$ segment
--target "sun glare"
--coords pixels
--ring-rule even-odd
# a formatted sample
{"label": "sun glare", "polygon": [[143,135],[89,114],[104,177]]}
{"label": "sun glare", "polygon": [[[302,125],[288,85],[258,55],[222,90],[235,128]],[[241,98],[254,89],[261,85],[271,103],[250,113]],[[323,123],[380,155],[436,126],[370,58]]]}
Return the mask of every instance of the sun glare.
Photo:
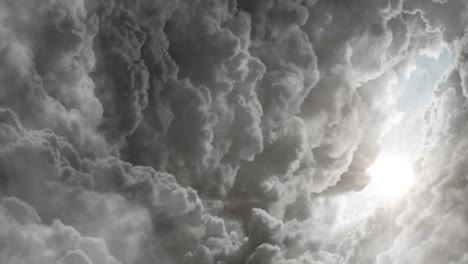
{"label": "sun glare", "polygon": [[393,200],[404,196],[408,191],[411,185],[413,176],[413,172],[410,159],[393,154],[385,153],[381,153],[377,158],[373,165],[367,170],[371,178],[370,187],[373,193],[382,198]]}

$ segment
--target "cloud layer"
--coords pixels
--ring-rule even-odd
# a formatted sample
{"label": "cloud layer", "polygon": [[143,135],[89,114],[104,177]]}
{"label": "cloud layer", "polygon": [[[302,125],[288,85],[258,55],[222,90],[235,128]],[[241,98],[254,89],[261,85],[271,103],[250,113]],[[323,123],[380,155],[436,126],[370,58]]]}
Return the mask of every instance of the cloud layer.
{"label": "cloud layer", "polygon": [[[254,0],[97,0],[0,0],[0,263],[31,263],[83,264],[208,263],[288,264],[305,263],[465,263],[468,259],[464,246],[467,242],[465,158],[468,38],[465,33],[467,4],[462,0],[434,1],[418,0]],[[425,118],[425,148],[418,162],[418,184],[406,203],[387,208],[376,208],[363,220],[342,224],[338,219],[340,204],[334,197],[363,189],[370,180],[365,171],[379,152],[379,139],[395,114],[391,89],[398,76],[410,71],[418,53],[434,54],[444,45],[451,49],[457,58],[452,70],[439,84]]]}

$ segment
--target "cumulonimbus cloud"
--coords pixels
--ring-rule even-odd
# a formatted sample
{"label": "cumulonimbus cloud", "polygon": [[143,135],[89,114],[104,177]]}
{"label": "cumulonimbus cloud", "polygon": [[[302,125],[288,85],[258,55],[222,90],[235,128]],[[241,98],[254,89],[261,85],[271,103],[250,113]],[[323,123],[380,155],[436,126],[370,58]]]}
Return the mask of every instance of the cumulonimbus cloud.
{"label": "cumulonimbus cloud", "polygon": [[[465,263],[467,256],[462,245],[466,244],[464,157],[467,86],[466,47],[466,3],[462,0],[435,1],[411,0],[254,0],[139,0],[135,1],[117,0],[0,0],[0,263],[135,263],[375,263]],[[457,59],[452,71],[434,92],[433,102],[426,115],[426,144],[419,163],[419,180],[414,192],[402,207],[379,210],[361,222],[336,230],[337,205],[329,197],[364,188],[369,180],[366,170],[379,152],[378,140],[395,111],[390,100],[392,84],[399,74],[406,72],[419,52],[432,53],[443,45],[452,49]]]}

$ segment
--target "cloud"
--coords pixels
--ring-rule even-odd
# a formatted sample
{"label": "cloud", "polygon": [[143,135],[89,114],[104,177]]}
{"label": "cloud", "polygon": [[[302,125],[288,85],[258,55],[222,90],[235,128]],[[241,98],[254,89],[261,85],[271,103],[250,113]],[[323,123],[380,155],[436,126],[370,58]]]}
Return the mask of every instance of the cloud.
{"label": "cloud", "polygon": [[466,188],[464,172],[466,170],[464,148],[466,144],[464,137],[466,115],[464,89],[465,85],[462,77],[465,71],[464,66],[464,49],[466,41],[464,36],[456,45],[455,49],[458,60],[454,67],[437,86],[432,103],[425,116],[426,133],[425,148],[417,164],[420,185],[414,187],[413,195],[408,198],[408,205],[406,209],[397,220],[403,231],[396,237],[393,247],[378,257],[378,263],[392,263],[397,259],[401,261],[409,261],[417,263],[463,263],[466,257],[461,246],[465,241],[466,234],[462,231],[467,222],[463,216],[467,210],[462,202]]}
{"label": "cloud", "polygon": [[96,19],[93,15],[88,20],[86,11],[82,1],[75,2],[61,1],[53,4],[43,1],[32,3],[26,1],[11,3],[7,1],[2,1],[2,32],[2,44],[0,53],[2,57],[2,73],[0,79],[4,88],[2,94],[2,106],[11,108],[21,119],[24,124],[31,128],[41,129],[46,128],[54,130],[58,134],[65,136],[79,148],[89,155],[106,154],[106,142],[94,131],[101,121],[102,107],[100,102],[94,95],[94,83],[88,75],[94,66],[95,60],[92,43],[96,28]]}
{"label": "cloud", "polygon": [[141,50],[146,40],[146,35],[134,15],[123,8],[119,6],[112,9],[109,14],[106,14],[99,17],[99,31],[96,36],[93,45],[93,49],[96,54],[96,64],[91,76],[96,86],[95,94],[103,105],[103,117],[104,121],[100,124],[100,129],[106,136],[109,141],[118,143],[135,130],[143,118],[142,111],[148,105],[149,72],[142,58]]}
{"label": "cloud", "polygon": [[[460,246],[464,241],[463,203],[464,137],[466,86],[466,37],[461,39],[466,23],[466,5],[462,0],[438,1],[240,0],[173,1],[71,0],[0,1],[0,222],[0,262],[11,263],[228,263],[372,263],[377,258],[380,263],[428,263],[463,262],[466,258]],[[456,51],[457,61],[453,70],[434,92],[433,104],[426,114],[426,145],[419,162],[420,182],[406,205],[376,209],[357,222],[342,224],[339,198],[365,187],[370,182],[366,170],[380,151],[379,138],[386,131],[395,112],[391,89],[397,78],[410,71],[418,52],[435,53],[444,45]],[[421,234],[432,234],[424,242]],[[446,254],[435,254],[444,248]]]}
{"label": "cloud", "polygon": [[115,264],[119,263],[109,252],[104,241],[100,238],[82,236],[81,234],[72,227],[65,225],[58,220],[54,221],[51,225],[44,225],[41,221],[34,208],[19,199],[11,197],[7,197],[1,199],[0,214],[0,220],[2,227],[0,234],[2,241],[0,259],[3,263],[25,263],[29,262],[40,263],[78,263],[82,264],[92,263]]}

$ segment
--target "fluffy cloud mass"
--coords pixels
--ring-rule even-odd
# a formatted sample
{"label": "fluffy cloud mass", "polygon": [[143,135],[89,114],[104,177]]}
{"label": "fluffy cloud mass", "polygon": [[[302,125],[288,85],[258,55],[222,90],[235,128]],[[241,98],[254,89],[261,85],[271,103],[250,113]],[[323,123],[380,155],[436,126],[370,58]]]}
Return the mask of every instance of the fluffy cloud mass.
{"label": "fluffy cloud mass", "polygon": [[[465,0],[49,0],[0,0],[0,263],[115,264],[180,263],[319,264],[467,263],[468,223],[467,139],[468,101],[468,5]],[[380,151],[379,140],[396,114],[391,88],[399,77],[410,72],[416,55],[437,53],[443,47],[450,49],[455,58],[454,65],[434,90],[431,104],[425,115],[425,144],[416,164],[416,183],[406,201],[395,205],[372,209],[364,219],[342,222],[339,217],[340,201],[350,193],[362,190],[370,181],[366,171]]]}

